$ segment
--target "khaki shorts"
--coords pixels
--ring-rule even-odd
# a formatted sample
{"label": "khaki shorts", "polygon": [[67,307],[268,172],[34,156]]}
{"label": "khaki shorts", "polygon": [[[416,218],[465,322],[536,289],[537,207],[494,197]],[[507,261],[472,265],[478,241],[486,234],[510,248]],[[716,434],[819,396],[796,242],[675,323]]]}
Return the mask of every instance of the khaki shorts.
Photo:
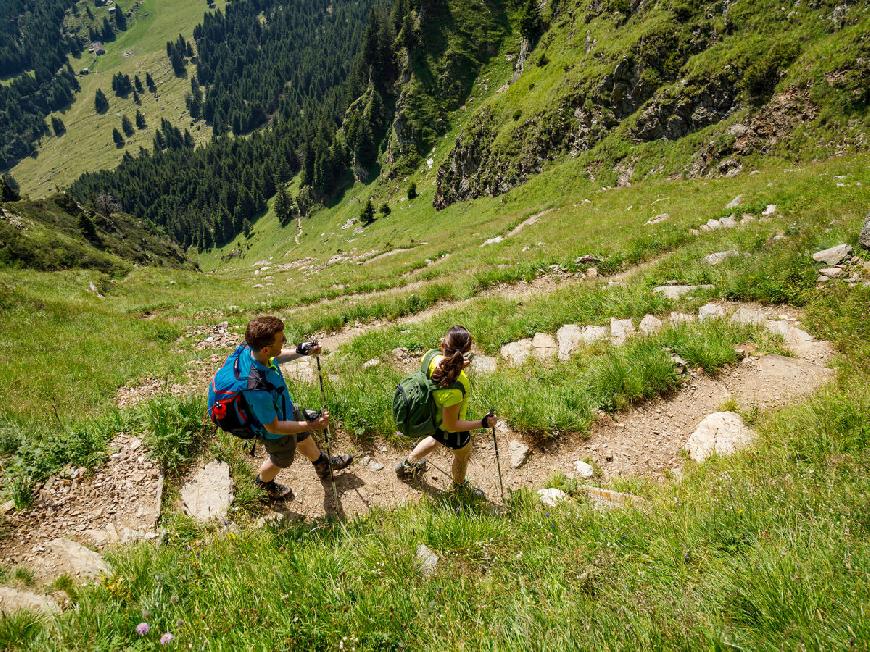
{"label": "khaki shorts", "polygon": [[275,439],[270,439],[260,438],[269,456],[271,462],[276,466],[280,468],[288,468],[292,463],[295,456],[296,445],[309,437],[310,433],[307,432],[296,435],[288,435]]}

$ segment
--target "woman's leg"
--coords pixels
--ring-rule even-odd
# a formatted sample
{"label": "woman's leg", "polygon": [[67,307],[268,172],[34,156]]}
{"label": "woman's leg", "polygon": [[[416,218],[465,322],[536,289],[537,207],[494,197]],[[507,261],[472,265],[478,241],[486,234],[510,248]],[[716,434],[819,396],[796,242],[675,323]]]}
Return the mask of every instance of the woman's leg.
{"label": "woman's leg", "polygon": [[423,439],[406,458],[409,462],[416,463],[423,459],[440,445],[433,437],[430,436]]}
{"label": "woman's leg", "polygon": [[454,458],[452,466],[452,473],[454,484],[462,484],[465,480],[468,465],[473,448],[470,440],[463,448],[454,450]]}

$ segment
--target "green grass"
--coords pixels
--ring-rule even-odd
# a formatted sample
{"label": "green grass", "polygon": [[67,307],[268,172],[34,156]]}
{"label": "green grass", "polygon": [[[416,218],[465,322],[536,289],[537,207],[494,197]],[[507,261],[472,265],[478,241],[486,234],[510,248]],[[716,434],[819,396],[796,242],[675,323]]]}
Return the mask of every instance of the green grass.
{"label": "green grass", "polygon": [[[84,172],[114,167],[119,163],[125,151],[135,155],[141,146],[151,150],[154,130],[159,127],[161,116],[180,128],[192,127],[185,103],[185,96],[190,90],[190,79],[174,77],[165,49],[165,43],[181,34],[190,40],[194,28],[208,9],[205,2],[177,2],[170,0],[144,0],[128,23],[128,31],[119,33],[116,41],[105,43],[106,55],[97,57],[85,51],[80,58],[71,57],[70,62],[76,72],[85,67],[90,69],[89,75],[79,77],[81,88],[72,107],[63,113],[55,114],[63,120],[67,131],[62,137],[47,136],[40,142],[38,156],[22,160],[12,171],[25,193],[35,197],[43,197],[67,186]],[[150,72],[157,85],[159,100],[146,90],[141,94],[142,106],[136,107],[131,95],[125,99],[114,96],[111,85],[112,76],[118,72],[140,76],[144,84],[146,72]],[[120,128],[122,114],[133,121],[137,108],[145,115],[148,126],[128,139],[124,148],[117,149],[112,140],[112,128]],[[100,87],[109,99],[110,110],[101,116],[94,109],[94,95]],[[210,139],[211,128],[199,122],[190,131],[199,144]],[[128,1],[119,3],[129,11],[133,3]],[[217,7],[223,9],[227,0],[216,0]],[[192,75],[196,67],[188,66],[188,75]]]}
{"label": "green grass", "polygon": [[[485,505],[450,497],[424,499],[419,505],[373,514],[344,526],[334,523],[286,525],[226,535],[180,523],[161,548],[141,545],[113,555],[114,574],[100,586],[79,590],[77,606],[50,626],[24,616],[3,620],[0,641],[13,649],[86,649],[152,645],[163,632],[172,631],[178,645],[209,648],[498,649],[607,649],[740,647],[754,649],[863,647],[870,638],[866,608],[870,596],[867,503],[868,428],[862,416],[870,406],[867,385],[827,390],[808,402],[761,418],[758,446],[738,456],[691,467],[681,484],[650,485],[646,493],[651,504],[646,510],[597,511],[581,498],[546,511],[526,491],[514,495],[508,513],[495,513]],[[414,564],[415,548],[423,542],[442,558],[432,579],[423,578]],[[142,642],[133,630],[144,619],[153,632]]]}

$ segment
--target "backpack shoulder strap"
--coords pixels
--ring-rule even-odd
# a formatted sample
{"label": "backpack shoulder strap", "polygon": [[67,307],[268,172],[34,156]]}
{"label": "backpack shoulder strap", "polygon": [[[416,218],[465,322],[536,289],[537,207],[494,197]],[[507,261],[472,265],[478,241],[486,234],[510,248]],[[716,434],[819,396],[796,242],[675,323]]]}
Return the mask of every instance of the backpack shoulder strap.
{"label": "backpack shoulder strap", "polygon": [[425,376],[429,377],[429,368],[433,359],[440,353],[437,349],[430,349],[424,356],[421,363],[421,371]]}

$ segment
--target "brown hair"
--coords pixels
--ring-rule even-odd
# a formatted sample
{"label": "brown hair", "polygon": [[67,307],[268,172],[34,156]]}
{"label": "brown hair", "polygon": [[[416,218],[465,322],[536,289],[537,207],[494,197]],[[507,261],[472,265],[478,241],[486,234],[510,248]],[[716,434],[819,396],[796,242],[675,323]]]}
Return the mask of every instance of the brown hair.
{"label": "brown hair", "polygon": [[247,326],[245,336],[245,340],[252,350],[257,351],[273,343],[275,335],[284,330],[284,324],[282,320],[273,316],[261,316],[250,321]]}
{"label": "brown hair", "polygon": [[439,365],[432,374],[432,380],[439,384],[442,388],[448,387],[456,381],[464,367],[464,354],[470,350],[472,343],[472,337],[465,327],[457,325],[451,327],[441,342],[441,350],[444,356]]}

